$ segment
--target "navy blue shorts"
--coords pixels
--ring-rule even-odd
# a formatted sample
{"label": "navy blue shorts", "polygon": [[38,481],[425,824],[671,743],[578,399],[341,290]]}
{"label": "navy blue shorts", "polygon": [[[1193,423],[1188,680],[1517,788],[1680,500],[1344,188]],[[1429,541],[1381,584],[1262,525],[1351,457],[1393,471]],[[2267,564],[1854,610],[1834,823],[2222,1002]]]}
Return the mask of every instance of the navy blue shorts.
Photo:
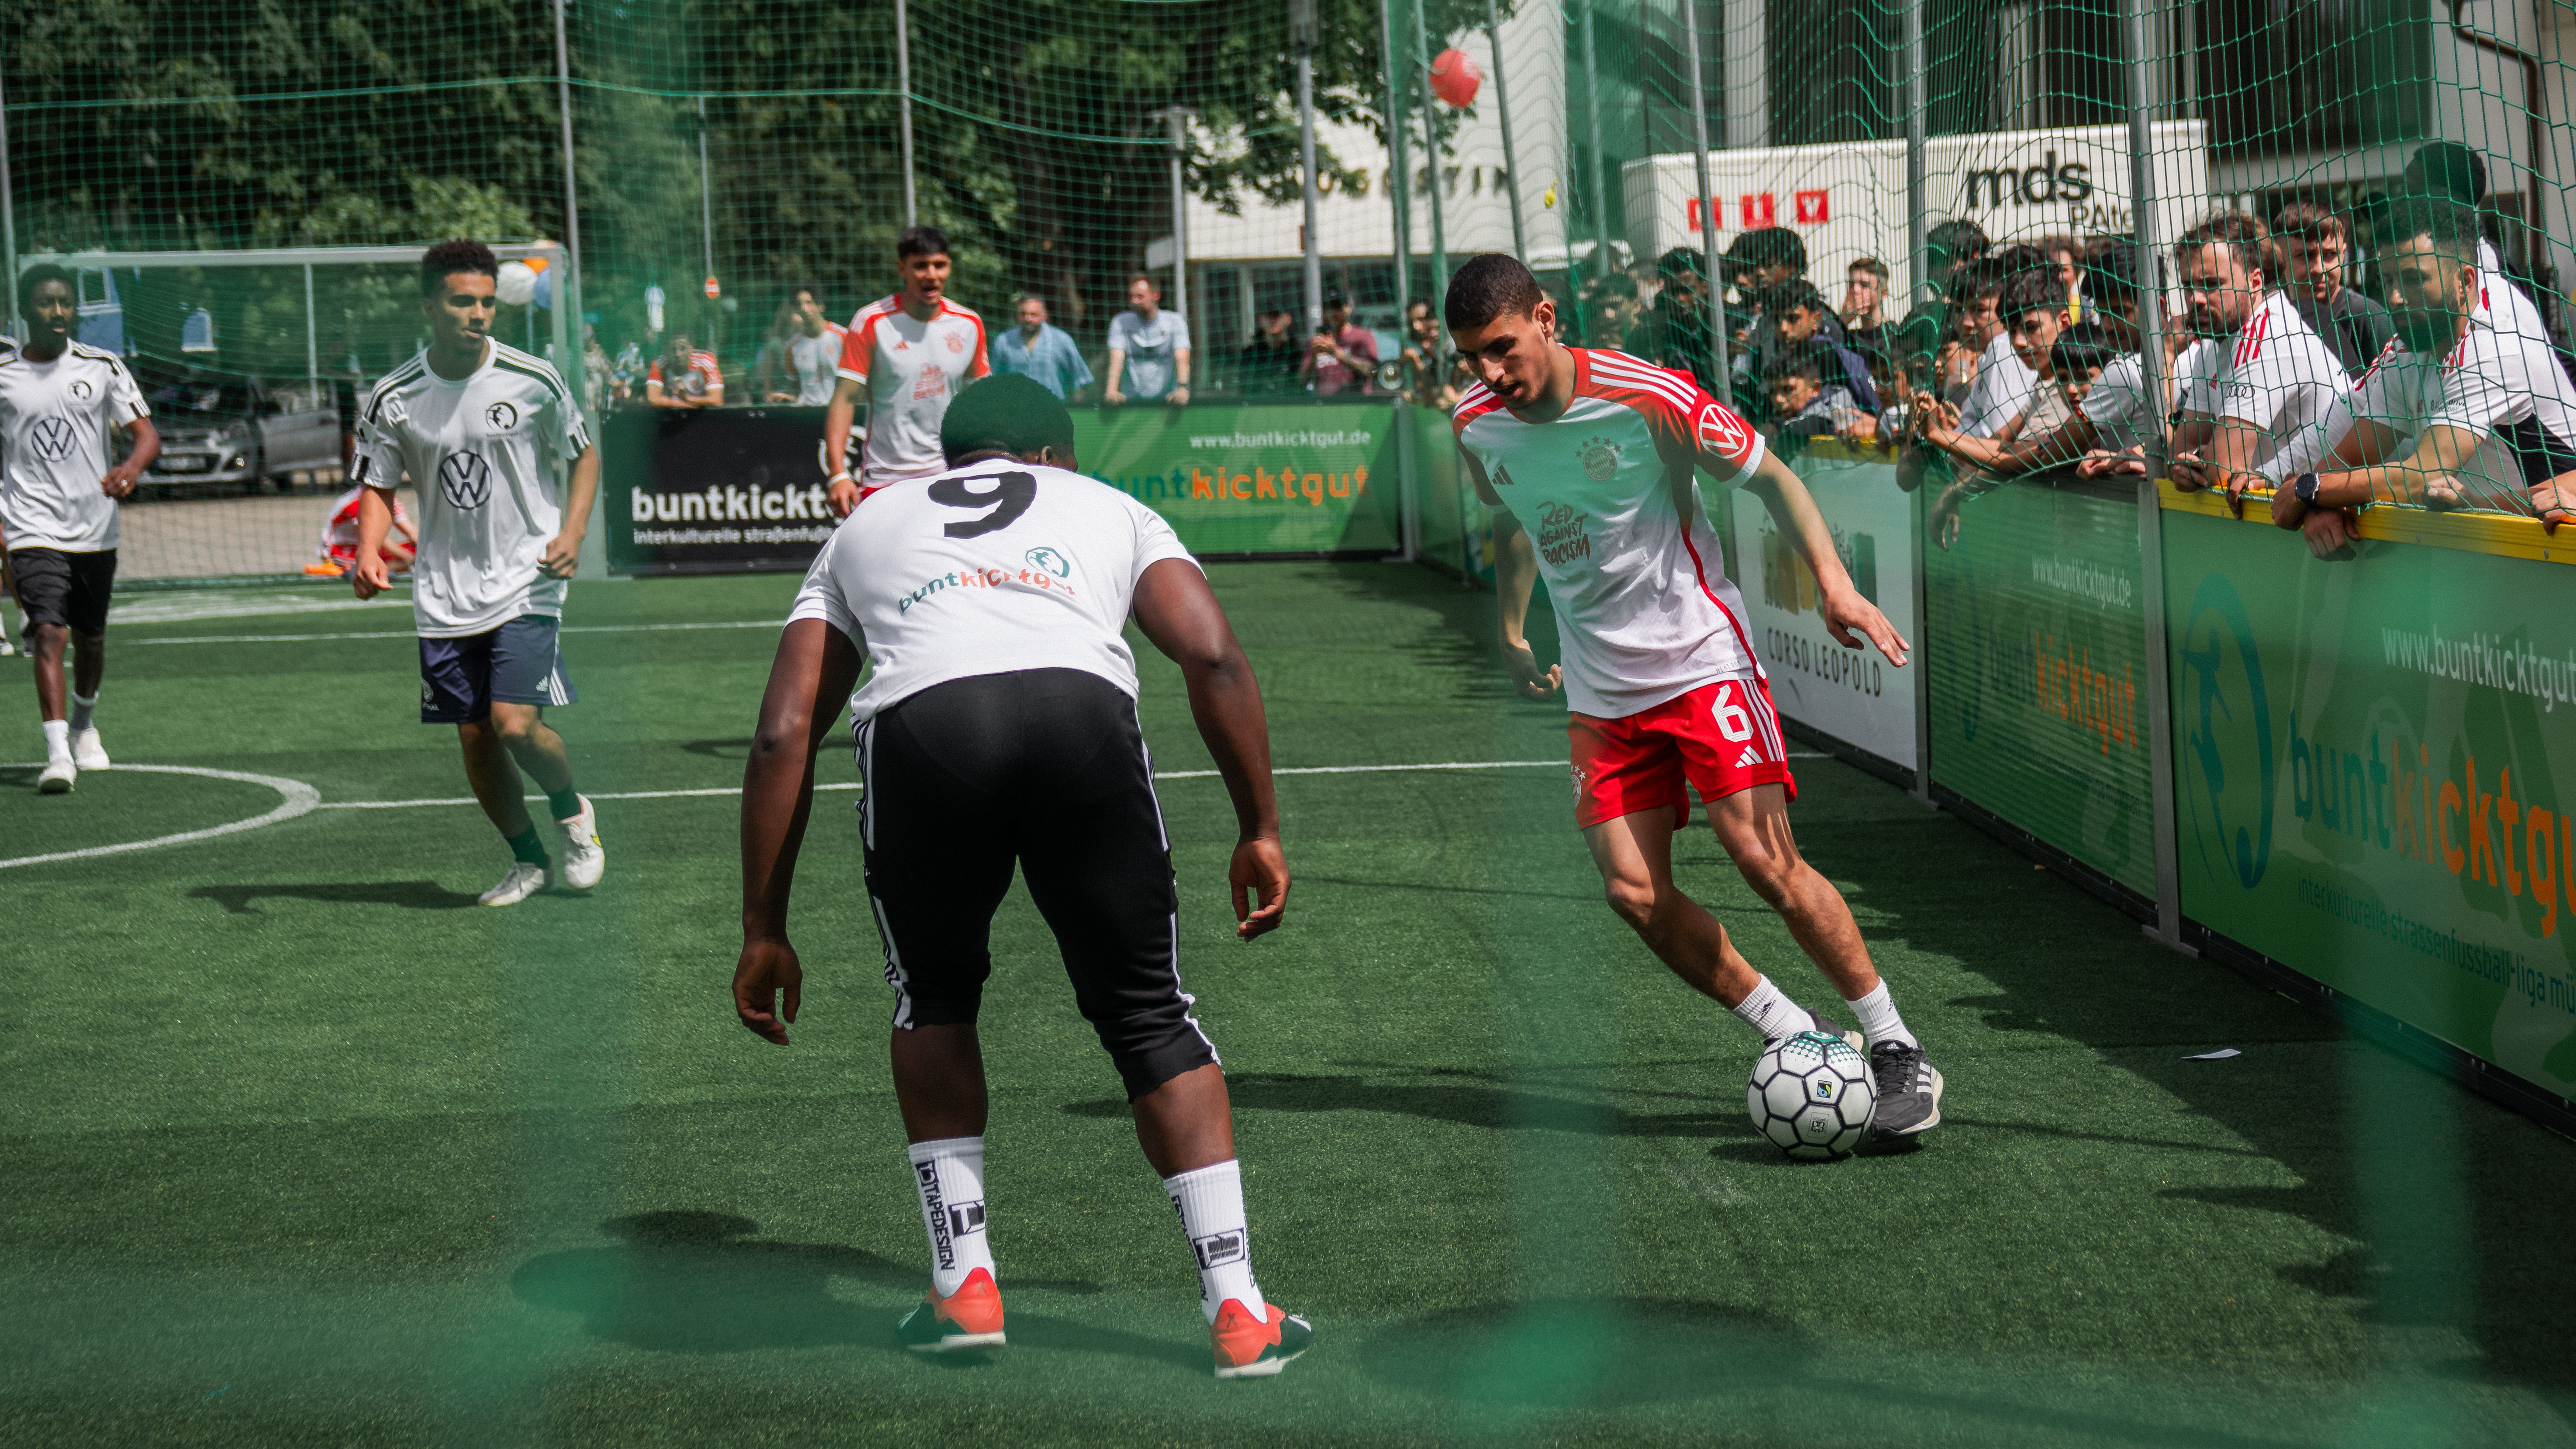
{"label": "navy blue shorts", "polygon": [[531,705],[567,705],[578,698],[563,668],[558,645],[558,619],[525,614],[482,634],[450,638],[420,638],[422,723],[461,724],[486,720],[493,701]]}

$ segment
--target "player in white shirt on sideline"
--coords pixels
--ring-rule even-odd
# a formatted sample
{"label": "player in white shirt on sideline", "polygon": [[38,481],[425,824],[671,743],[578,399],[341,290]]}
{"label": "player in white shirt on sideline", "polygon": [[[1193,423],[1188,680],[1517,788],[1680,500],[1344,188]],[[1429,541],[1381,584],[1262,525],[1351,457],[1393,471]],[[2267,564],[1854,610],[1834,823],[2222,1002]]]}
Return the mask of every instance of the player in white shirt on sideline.
{"label": "player in white shirt on sideline", "polygon": [[909,1348],[931,1354],[1006,1342],[983,1178],[988,1102],[977,1027],[992,917],[1018,869],[1057,941],[1080,1008],[1120,1071],[1145,1153],[1170,1196],[1197,1260],[1218,1378],[1269,1376],[1308,1347],[1310,1325],[1266,1300],[1253,1276],[1224,1075],[1177,975],[1177,889],[1134,700],[1138,676],[1121,628],[1127,617],[1182,669],[1195,720],[1231,796],[1240,834],[1229,872],[1242,939],[1279,925],[1288,889],[1258,684],[1205,578],[1166,522],[1125,494],[1076,473],[1071,415],[1037,380],[1005,374],[967,388],[942,420],[947,473],[875,487],[817,557],[779,643],[744,781],[742,948],[733,982],[737,1014],[750,1031],[782,1046],[798,1013],[802,969],[785,930],[791,885],[811,803],[813,757],[847,700],[865,791],[859,823],[867,887],[896,1000],[890,1044],[894,1084],[932,1255],[932,1289],[898,1328]]}
{"label": "player in white shirt on sideline", "polygon": [[1108,359],[1102,401],[1114,407],[1129,401],[1163,401],[1176,406],[1188,403],[1193,352],[1186,317],[1160,309],[1161,290],[1154,278],[1140,273],[1129,280],[1127,308],[1112,319],[1108,332]]}
{"label": "player in white shirt on sideline", "polygon": [[[28,341],[0,351],[0,524],[32,661],[48,756],[37,786],[46,794],[70,791],[79,771],[111,768],[93,719],[103,675],[104,638],[120,539],[119,504],[160,451],[158,436],[133,377],[115,355],[71,339],[78,320],[76,283],[70,271],[51,263],[29,266],[16,281],[19,308],[32,330]],[[112,462],[112,435],[122,429],[134,444],[124,463]],[[67,713],[63,661],[67,643],[76,649]]]}
{"label": "player in white shirt on sideline", "polygon": [[796,392],[773,391],[766,401],[804,406],[828,406],[837,384],[837,371],[846,343],[846,329],[828,320],[815,290],[801,287],[793,296],[793,319],[787,345]]}
{"label": "player in white shirt on sideline", "polygon": [[2173,433],[2171,475],[2178,489],[2223,488],[2238,514],[2245,491],[2303,471],[2326,455],[2351,424],[2347,396],[2351,381],[2330,345],[2302,318],[2293,299],[2275,284],[2273,254],[2258,221],[2238,213],[2221,213],[2186,232],[2175,250],[2193,331],[2227,349],[2209,354],[2214,368],[2178,369],[2177,403],[2183,414]]}
{"label": "player in white shirt on sideline", "polygon": [[[411,577],[422,674],[421,721],[457,726],[468,780],[487,817],[510,845],[514,864],[479,900],[489,907],[515,904],[555,883],[576,890],[596,885],[605,867],[594,807],[577,792],[563,740],[543,721],[542,708],[576,701],[558,649],[560,614],[598,484],[599,459],[574,398],[550,364],[488,336],[496,305],[497,260],[480,242],[450,241],[428,248],[419,271],[430,346],[377,384],[360,413],[353,481],[362,486],[358,542],[349,572],[358,598],[371,598],[391,583],[382,547],[393,520],[394,489],[407,474],[416,491],[418,545]],[[522,800],[521,770],[546,793],[563,848],[557,873]]]}
{"label": "player in white shirt on sideline", "polygon": [[[959,387],[990,372],[985,327],[977,314],[946,299],[952,264],[947,236],[936,227],[914,226],[901,233],[896,248],[903,289],[858,311],[848,328],[826,417],[823,458],[834,461],[827,496],[836,515],[846,517],[865,489],[900,480],[933,476],[946,467],[940,448],[940,422]],[[843,466],[862,395],[867,403],[865,444],[857,477]]]}
{"label": "player in white shirt on sideline", "polygon": [[2576,390],[2551,347],[2515,332],[2479,294],[2497,284],[2477,264],[2477,217],[2472,207],[2445,199],[2401,201],[2381,235],[2383,276],[2390,279],[2396,338],[2365,377],[2354,402],[2355,424],[2320,468],[2287,479],[2272,503],[2275,523],[2305,530],[2320,557],[2339,556],[2320,545],[2312,520],[2388,502],[2532,512],[2552,529],[2576,514]]}
{"label": "player in white shirt on sideline", "polygon": [[[1523,697],[1542,701],[1562,690],[1569,703],[1576,817],[1615,910],[1683,981],[1730,1009],[1769,1040],[1830,1027],[1745,962],[1721,924],[1675,885],[1671,838],[1690,818],[1689,782],[1706,802],[1721,847],[1858,1014],[1879,1093],[1871,1130],[1881,1138],[1911,1136],[1938,1125],[1942,1080],[1897,1010],[1840,892],[1800,857],[1785,812],[1795,788],[1765,675],[1744,629],[1741,596],[1726,577],[1695,471],[1750,489],[1815,576],[1824,625],[1848,649],[1866,639],[1900,668],[1909,647],[1850,580],[1808,490],[1750,426],[1687,377],[1612,351],[1565,348],[1555,340],[1556,311],[1524,264],[1500,254],[1474,257],[1454,274],[1443,308],[1451,336],[1478,376],[1452,415],[1461,460],[1493,517],[1503,657]],[[1562,663],[1540,673],[1524,632],[1532,585],[1544,577],[1558,617]]]}

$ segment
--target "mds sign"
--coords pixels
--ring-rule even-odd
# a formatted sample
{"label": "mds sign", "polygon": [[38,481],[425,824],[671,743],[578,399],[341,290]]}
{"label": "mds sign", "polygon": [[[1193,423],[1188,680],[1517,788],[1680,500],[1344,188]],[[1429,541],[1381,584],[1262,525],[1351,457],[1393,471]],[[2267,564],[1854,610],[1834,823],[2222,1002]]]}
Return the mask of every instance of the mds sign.
{"label": "mds sign", "polygon": [[[1943,136],[1928,140],[1924,155],[1927,223],[1955,216],[1973,219],[1999,242],[2068,232],[2077,235],[2126,234],[2134,230],[2126,125]],[[1807,244],[1813,278],[1834,279],[1851,261],[1872,256],[1888,264],[1900,289],[1910,287],[1904,142],[1898,141],[1711,152],[1709,162],[1714,221],[1722,234],[1781,224],[1799,231]],[[1697,248],[1704,200],[1696,194],[1693,159],[1686,153],[1630,161],[1622,172],[1628,238],[1639,255],[1653,257],[1672,247]],[[2204,125],[2191,120],[2152,127],[2159,234],[2175,237],[2209,207]]]}

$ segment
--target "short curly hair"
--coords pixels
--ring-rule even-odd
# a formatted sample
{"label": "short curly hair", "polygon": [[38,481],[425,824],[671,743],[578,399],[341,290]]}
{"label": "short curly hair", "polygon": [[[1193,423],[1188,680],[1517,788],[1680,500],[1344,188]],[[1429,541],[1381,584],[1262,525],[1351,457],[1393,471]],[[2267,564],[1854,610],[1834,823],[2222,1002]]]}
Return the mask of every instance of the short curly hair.
{"label": "short curly hair", "polygon": [[499,263],[491,249],[482,242],[461,239],[437,243],[426,250],[420,263],[420,288],[422,297],[436,296],[449,276],[460,273],[477,273],[497,278]]}

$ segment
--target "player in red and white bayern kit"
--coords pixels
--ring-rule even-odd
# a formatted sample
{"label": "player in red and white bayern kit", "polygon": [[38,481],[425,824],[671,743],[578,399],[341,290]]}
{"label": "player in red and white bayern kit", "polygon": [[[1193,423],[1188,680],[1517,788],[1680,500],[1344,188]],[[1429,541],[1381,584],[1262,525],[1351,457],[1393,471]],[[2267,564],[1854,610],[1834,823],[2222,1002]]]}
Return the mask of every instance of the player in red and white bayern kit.
{"label": "player in red and white bayern kit", "polygon": [[[858,311],[846,332],[835,391],[826,413],[824,457],[834,463],[827,494],[836,514],[846,517],[866,489],[901,480],[936,476],[947,469],[940,443],[941,424],[952,396],[967,382],[990,373],[984,325],[977,314],[948,300],[944,292],[952,267],[948,239],[937,227],[908,227],[896,244],[903,289]],[[857,479],[841,466],[861,395],[867,398],[867,438]]]}
{"label": "player in red and white bayern kit", "polygon": [[[1688,784],[1697,788],[1727,854],[1859,1015],[1879,1092],[1873,1135],[1908,1136],[1938,1125],[1942,1079],[1898,1013],[1839,891],[1799,856],[1784,810],[1794,791],[1781,730],[1694,476],[1699,469],[1754,492],[1816,576],[1823,622],[1846,648],[1865,635],[1895,666],[1905,664],[1908,645],[1851,582],[1809,493],[1747,423],[1682,375],[1613,351],[1565,348],[1555,340],[1556,311],[1525,266],[1505,255],[1472,258],[1453,278],[1443,310],[1454,341],[1478,375],[1452,416],[1460,454],[1494,520],[1503,656],[1526,698],[1568,695],[1577,818],[1614,908],[1682,980],[1728,1007],[1771,1040],[1827,1026],[1744,961],[1720,924],[1673,882],[1671,836],[1690,819]],[[1562,663],[1541,674],[1523,632],[1534,579],[1545,578],[1559,620]]]}

